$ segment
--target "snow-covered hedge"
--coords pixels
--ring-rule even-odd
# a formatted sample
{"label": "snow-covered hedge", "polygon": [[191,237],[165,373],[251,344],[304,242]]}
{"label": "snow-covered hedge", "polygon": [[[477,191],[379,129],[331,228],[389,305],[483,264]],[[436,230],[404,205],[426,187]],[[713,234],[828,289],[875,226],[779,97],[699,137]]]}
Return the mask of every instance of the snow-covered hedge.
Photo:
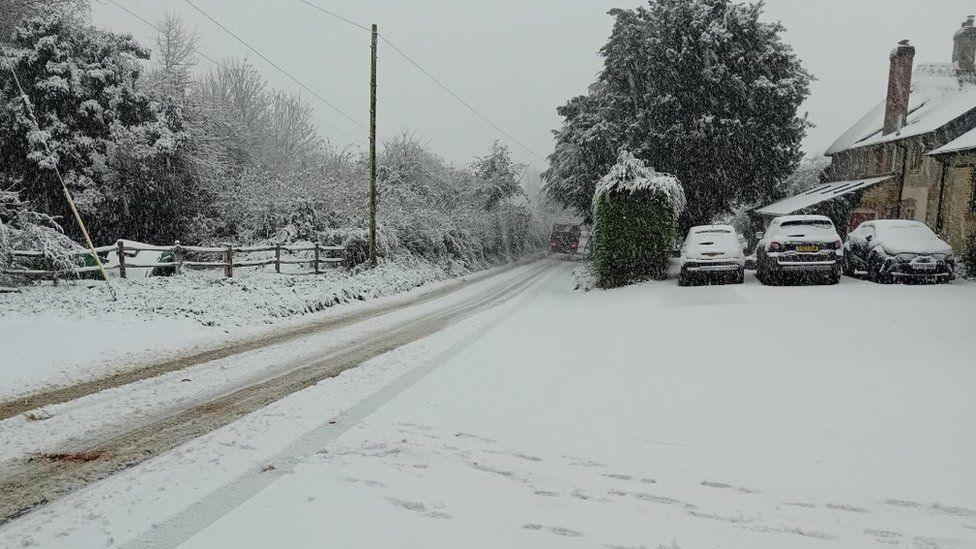
{"label": "snow-covered hedge", "polygon": [[657,172],[646,166],[627,151],[621,151],[617,164],[598,182],[594,199],[594,241],[592,246],[594,267],[601,287],[613,287],[648,278],[661,278],[666,276],[670,255],[677,237],[678,218],[685,207],[685,196],[681,183],[672,175]]}

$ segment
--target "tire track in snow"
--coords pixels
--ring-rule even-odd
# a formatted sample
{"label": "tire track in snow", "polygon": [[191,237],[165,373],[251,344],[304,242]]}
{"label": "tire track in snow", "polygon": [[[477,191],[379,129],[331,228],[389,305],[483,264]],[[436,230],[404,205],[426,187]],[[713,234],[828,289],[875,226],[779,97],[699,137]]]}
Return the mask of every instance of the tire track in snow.
{"label": "tire track in snow", "polygon": [[365,311],[356,311],[348,314],[315,321],[299,326],[276,330],[262,335],[219,345],[202,351],[195,350],[153,363],[124,369],[96,379],[50,389],[42,390],[0,402],[0,421],[46,406],[63,403],[103,391],[217,360],[238,355],[269,346],[290,342],[309,335],[328,332],[401,309],[429,302],[516,267],[525,263],[517,262],[504,267],[474,274],[452,284],[406,300],[399,300],[371,308]]}
{"label": "tire track in snow", "polygon": [[170,548],[177,547],[278,479],[286,475],[305,459],[319,451],[387,403],[397,397],[446,362],[466,349],[496,328],[544,290],[566,266],[558,265],[549,276],[533,278],[530,283],[516,288],[513,297],[528,289],[527,293],[514,305],[466,337],[384,387],[330,422],[324,423],[269,461],[277,465],[274,471],[266,471],[256,468],[204,497],[174,516],[170,517],[128,544],[123,549]]}
{"label": "tire track in snow", "polygon": [[441,330],[454,322],[503,303],[518,295],[549,272],[558,271],[551,262],[546,262],[507,285],[493,289],[470,301],[448,306],[381,330],[367,338],[344,347],[306,365],[177,412],[144,426],[117,434],[107,439],[88,441],[79,448],[77,455],[96,455],[98,459],[57,461],[34,459],[5,468],[0,474],[0,491],[4,496],[0,503],[0,524],[16,519],[34,509],[91,483],[138,464],[192,439],[228,424],[275,401],[356,366],[372,358]]}

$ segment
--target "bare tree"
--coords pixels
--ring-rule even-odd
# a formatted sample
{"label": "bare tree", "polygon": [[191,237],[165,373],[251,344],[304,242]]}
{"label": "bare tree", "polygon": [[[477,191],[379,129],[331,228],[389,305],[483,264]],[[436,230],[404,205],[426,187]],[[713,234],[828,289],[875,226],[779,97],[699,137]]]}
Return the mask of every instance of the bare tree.
{"label": "bare tree", "polygon": [[178,15],[165,11],[163,16],[157,23],[158,29],[155,42],[156,48],[152,55],[156,64],[152,79],[156,95],[171,101],[185,98],[192,81],[192,71],[199,61],[195,51],[201,37],[197,31],[188,29]]}

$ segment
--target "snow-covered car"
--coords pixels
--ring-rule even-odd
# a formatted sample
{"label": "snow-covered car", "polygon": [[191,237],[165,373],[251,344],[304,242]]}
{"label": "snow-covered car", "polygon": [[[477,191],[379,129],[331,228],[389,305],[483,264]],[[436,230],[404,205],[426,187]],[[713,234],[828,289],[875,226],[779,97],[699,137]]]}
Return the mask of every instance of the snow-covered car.
{"label": "snow-covered car", "polygon": [[869,279],[882,283],[903,280],[950,281],[954,276],[954,260],[952,247],[941,239],[923,222],[910,220],[871,220],[862,223],[850,233],[844,247],[844,272],[852,277],[856,271],[867,271]]}
{"label": "snow-covered car", "polygon": [[680,250],[680,262],[679,285],[685,286],[697,282],[703,282],[707,280],[724,279],[739,283],[743,283],[745,259],[741,242],[733,227],[722,225],[692,227]]}
{"label": "snow-covered car", "polygon": [[756,247],[756,261],[757,277],[765,284],[776,284],[791,275],[806,278],[815,276],[826,278],[832,285],[840,281],[843,253],[843,243],[832,222],[828,217],[820,215],[789,215],[773,218]]}

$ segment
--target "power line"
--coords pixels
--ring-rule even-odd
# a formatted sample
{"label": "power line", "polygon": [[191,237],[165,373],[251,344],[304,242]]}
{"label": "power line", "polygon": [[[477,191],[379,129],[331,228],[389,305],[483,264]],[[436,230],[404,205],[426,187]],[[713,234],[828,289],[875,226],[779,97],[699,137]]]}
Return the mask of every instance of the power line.
{"label": "power line", "polygon": [[501,134],[541,161],[547,161],[543,157],[517,139],[497,124],[492,121],[426,70],[388,39],[380,33],[379,38],[410,63],[423,74],[468,109]]}
{"label": "power line", "polygon": [[349,19],[306,0],[297,0],[300,2],[316,10],[326,14],[363,30],[370,31],[370,29],[363,25]]}
{"label": "power line", "polygon": [[234,38],[277,70],[309,93],[364,130],[368,131],[367,127],[348,114],[331,102],[310,88],[291,74],[251,45],[196,5],[190,0],[183,0],[191,7]]}
{"label": "power line", "polygon": [[[114,5],[159,33],[161,29],[155,24],[114,0],[105,0]],[[323,120],[312,114],[311,117],[324,126],[360,144],[366,144],[363,140],[358,138],[347,132]],[[229,70],[228,66],[211,57],[204,52],[197,48],[193,48],[194,52],[201,57],[215,65],[225,70]]]}
{"label": "power line", "polygon": [[[391,41],[379,33],[379,38],[429,79],[460,103],[505,137],[541,161],[546,162],[545,158],[538,154],[490,119],[444,84],[410,57],[401,49]],[[364,30],[369,30],[367,27],[306,0],[297,1],[351,25]]]}

